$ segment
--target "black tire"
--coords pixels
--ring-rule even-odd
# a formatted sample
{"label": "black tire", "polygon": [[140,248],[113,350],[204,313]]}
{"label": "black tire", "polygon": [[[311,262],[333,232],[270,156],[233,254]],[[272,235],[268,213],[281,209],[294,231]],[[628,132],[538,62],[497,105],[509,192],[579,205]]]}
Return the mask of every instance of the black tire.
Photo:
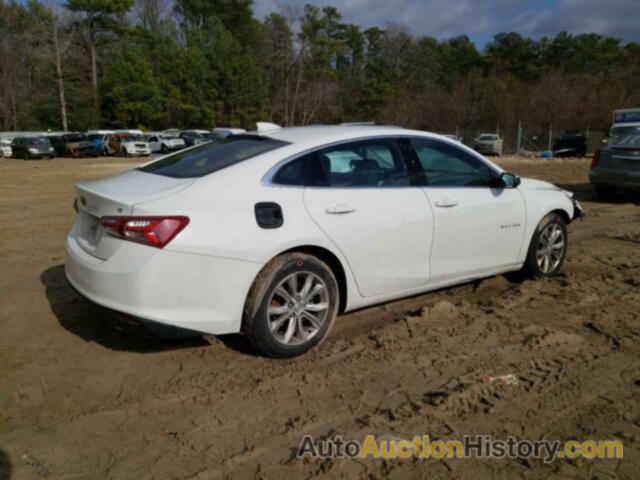
{"label": "black tire", "polygon": [[[293,252],[279,256],[266,265],[256,278],[245,303],[242,330],[249,341],[259,350],[266,355],[275,358],[288,358],[303,354],[315,346],[321,343],[328,334],[337,314],[339,302],[339,291],[337,282],[333,273],[326,263],[311,255],[297,252]],[[310,274],[325,285],[326,296],[328,304],[324,319],[312,337],[306,340],[297,339],[298,344],[287,344],[277,337],[278,333],[271,330],[268,310],[270,306],[278,308],[286,308],[286,306],[274,304],[275,298],[275,290],[288,278],[297,273],[300,278]],[[288,324],[299,321],[288,316],[282,324],[285,331]],[[295,328],[300,328],[298,323]],[[285,312],[284,317],[289,314]],[[313,297],[309,297],[311,302]]]}
{"label": "black tire", "polygon": [[595,185],[594,187],[596,194],[597,198],[602,201],[610,201],[615,199],[616,195],[616,190],[612,187],[600,185]]}
{"label": "black tire", "polygon": [[168,153],[168,149],[166,145],[164,144],[162,144],[161,149],[161,153],[164,154]]}
{"label": "black tire", "polygon": [[[568,233],[566,223],[561,215],[554,213],[550,213],[541,220],[533,234],[523,269],[523,273],[527,276],[531,278],[553,277],[559,275],[565,260],[568,248]],[[554,225],[558,227],[562,233],[563,246],[562,251],[558,259],[553,256],[553,263],[557,262],[551,270],[544,270],[539,261],[539,249],[543,248],[540,243],[544,242],[543,235],[549,229],[553,228]]]}
{"label": "black tire", "polygon": [[30,160],[30,155],[26,150],[23,155],[23,159],[26,160]]}

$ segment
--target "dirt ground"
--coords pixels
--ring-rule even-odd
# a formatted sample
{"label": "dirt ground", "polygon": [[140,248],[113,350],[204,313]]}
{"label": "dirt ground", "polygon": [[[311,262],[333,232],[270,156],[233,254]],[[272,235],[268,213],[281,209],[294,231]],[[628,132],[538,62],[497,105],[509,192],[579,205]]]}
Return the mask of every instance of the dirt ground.
{"label": "dirt ground", "polygon": [[[520,282],[500,276],[341,316],[326,343],[307,355],[283,362],[259,357],[240,336],[221,337],[209,343],[199,340],[167,341],[145,340],[114,330],[101,323],[102,313],[75,295],[66,284],[63,273],[65,237],[72,223],[73,181],[104,176],[134,166],[135,160],[111,159],[32,161],[0,160],[0,436],[0,478],[112,479],[309,478],[583,478],[587,479],[638,478],[640,463],[640,208],[637,198],[608,204],[597,202],[588,185],[588,160],[525,160],[505,158],[502,166],[525,176],[547,179],[576,192],[589,216],[570,225],[570,249],[563,275],[553,280]],[[476,433],[532,439],[623,439],[624,460],[558,460],[550,464],[523,460],[362,461],[297,459],[294,454],[303,434],[322,438],[338,434],[347,439],[361,439],[368,433],[406,438],[424,434],[449,440]],[[486,382],[486,376],[515,374],[517,386]]]}

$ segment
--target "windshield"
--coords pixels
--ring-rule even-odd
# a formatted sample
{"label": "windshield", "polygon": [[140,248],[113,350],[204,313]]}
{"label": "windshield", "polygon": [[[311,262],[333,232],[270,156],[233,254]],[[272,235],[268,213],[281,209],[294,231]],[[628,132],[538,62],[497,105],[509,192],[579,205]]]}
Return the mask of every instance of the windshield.
{"label": "windshield", "polygon": [[487,134],[485,135],[481,135],[479,138],[479,140],[488,141],[497,139],[497,135],[491,135]]}
{"label": "windshield", "polygon": [[25,138],[25,144],[31,145],[42,146],[50,146],[50,142],[47,138],[37,137],[27,137],[29,138]]}
{"label": "windshield", "polygon": [[167,156],[139,168],[140,171],[153,173],[176,178],[190,178],[201,177],[248,159],[286,145],[286,142],[269,138],[249,135],[242,135],[230,137],[217,144],[208,143]]}
{"label": "windshield", "polygon": [[613,127],[610,132],[610,135],[612,142],[616,141],[620,139],[629,135],[636,134],[640,134],[640,126],[621,126],[619,127]]}
{"label": "windshield", "polygon": [[162,139],[169,140],[181,140],[181,138],[176,136],[161,136]]}

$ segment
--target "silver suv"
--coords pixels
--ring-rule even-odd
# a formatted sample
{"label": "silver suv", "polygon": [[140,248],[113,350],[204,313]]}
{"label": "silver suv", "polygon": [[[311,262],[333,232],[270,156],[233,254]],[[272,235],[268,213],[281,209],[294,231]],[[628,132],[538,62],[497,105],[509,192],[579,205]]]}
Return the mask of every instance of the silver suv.
{"label": "silver suv", "polygon": [[473,140],[473,148],[480,153],[490,155],[494,155],[501,156],[503,149],[503,140],[498,134],[484,133],[477,138]]}

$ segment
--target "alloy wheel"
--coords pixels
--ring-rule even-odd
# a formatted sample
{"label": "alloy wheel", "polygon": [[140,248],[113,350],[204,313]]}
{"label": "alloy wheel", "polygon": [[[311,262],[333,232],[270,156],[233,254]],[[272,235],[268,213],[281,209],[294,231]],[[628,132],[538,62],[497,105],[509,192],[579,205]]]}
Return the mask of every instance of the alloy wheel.
{"label": "alloy wheel", "polygon": [[546,274],[553,272],[558,266],[562,259],[566,244],[562,228],[557,223],[553,223],[546,226],[539,238],[537,249],[537,264],[541,271]]}
{"label": "alloy wheel", "polygon": [[294,273],[286,277],[274,290],[269,300],[267,313],[269,329],[277,341],[283,344],[292,346],[302,344],[310,340],[320,331],[327,319],[329,312],[329,294],[326,283],[318,276],[310,272],[303,271]]}

